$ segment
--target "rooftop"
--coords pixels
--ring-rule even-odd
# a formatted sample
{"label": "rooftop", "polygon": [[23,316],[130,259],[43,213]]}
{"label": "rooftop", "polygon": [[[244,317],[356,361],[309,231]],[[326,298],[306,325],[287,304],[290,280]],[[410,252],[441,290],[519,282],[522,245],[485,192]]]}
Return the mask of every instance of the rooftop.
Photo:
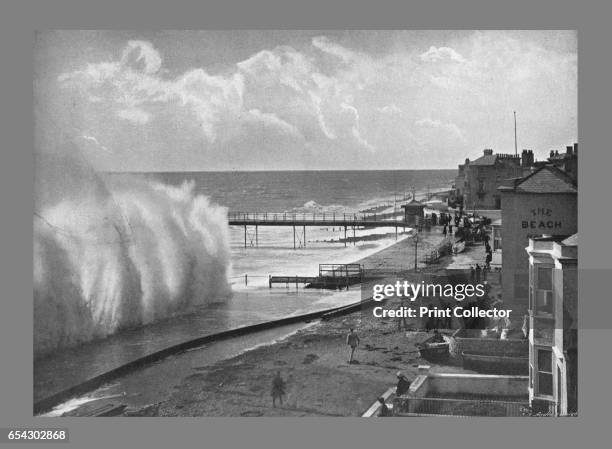
{"label": "rooftop", "polygon": [[503,191],[513,191],[519,193],[577,193],[577,187],[575,182],[567,173],[555,166],[548,164],[541,167],[535,171],[523,178],[514,180],[513,185],[499,187],[498,190]]}
{"label": "rooftop", "polygon": [[577,233],[567,238],[561,242],[563,245],[570,246],[578,246],[578,235]]}
{"label": "rooftop", "polygon": [[497,155],[493,154],[488,154],[482,156],[474,161],[470,162],[470,166],[487,166],[494,165],[497,159]]}
{"label": "rooftop", "polygon": [[401,205],[402,208],[409,207],[424,207],[426,206],[422,203],[418,201],[413,198],[412,200],[405,204]]}

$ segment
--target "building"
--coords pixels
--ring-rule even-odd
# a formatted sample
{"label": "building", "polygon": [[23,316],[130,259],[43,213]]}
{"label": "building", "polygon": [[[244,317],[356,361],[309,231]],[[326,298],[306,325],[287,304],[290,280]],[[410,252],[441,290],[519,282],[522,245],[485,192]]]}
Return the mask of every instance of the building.
{"label": "building", "polygon": [[[455,181],[456,188],[462,190],[464,209],[501,209],[501,197],[497,189],[507,183],[507,179],[522,177],[521,156],[510,154],[494,154],[492,149],[485,149],[481,157],[473,161],[466,159],[463,169],[459,165],[459,174]],[[463,188],[459,187],[463,180]]]}
{"label": "building", "polygon": [[425,205],[414,199],[414,194],[413,199],[409,202],[401,206],[404,210],[404,218],[406,224],[413,225],[421,224],[424,218],[424,211]]}
{"label": "building", "polygon": [[548,161],[559,168],[563,170],[571,177],[576,181],[578,176],[577,170],[578,170],[577,164],[578,148],[578,144],[574,142],[573,146],[566,146],[566,150],[565,153],[551,150],[549,156]]}
{"label": "building", "polygon": [[513,180],[509,186],[503,186],[498,189],[501,195],[503,241],[511,243],[503,245],[502,268],[502,298],[505,303],[513,305],[515,312],[526,312],[528,301],[528,262],[523,252],[531,237],[538,237],[544,234],[553,236],[560,235],[571,235],[577,232],[577,186],[574,180],[562,170],[553,165],[549,164],[537,169],[525,177]]}
{"label": "building", "polygon": [[529,270],[529,398],[533,410],[546,412],[559,416],[577,412],[577,245],[577,233],[568,238],[556,237],[531,238],[527,247]]}
{"label": "building", "polygon": [[469,165],[469,159],[466,158],[465,163],[458,165],[458,173],[456,177],[454,182],[454,186],[456,194],[455,195],[457,202],[463,204],[464,200],[465,186],[466,181],[465,174],[465,167]]}

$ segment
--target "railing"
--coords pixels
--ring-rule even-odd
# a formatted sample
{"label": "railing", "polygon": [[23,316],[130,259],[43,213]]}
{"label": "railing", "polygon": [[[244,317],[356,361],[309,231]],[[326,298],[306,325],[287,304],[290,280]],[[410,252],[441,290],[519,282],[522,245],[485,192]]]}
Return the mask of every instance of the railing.
{"label": "railing", "polygon": [[363,268],[361,264],[319,264],[319,277],[323,278],[326,277],[343,277],[341,278],[357,277],[361,278]]}
{"label": "railing", "polygon": [[467,416],[505,416],[512,417],[523,416],[528,405],[528,401],[488,400],[476,399],[420,398],[399,397],[394,400],[394,414],[397,416],[418,414],[419,415],[444,415]]}
{"label": "railing", "polygon": [[259,212],[228,212],[228,221],[253,222],[331,222],[343,223],[350,222],[360,222],[369,221],[373,222],[388,221],[404,221],[404,216],[400,212],[376,213],[337,213],[333,212],[329,213],[289,213],[283,212],[279,213]]}
{"label": "railing", "polygon": [[425,254],[424,259],[425,264],[432,264],[437,262],[440,258],[452,253],[452,247],[453,243],[451,237],[446,237],[438,246],[436,249],[432,250]]}

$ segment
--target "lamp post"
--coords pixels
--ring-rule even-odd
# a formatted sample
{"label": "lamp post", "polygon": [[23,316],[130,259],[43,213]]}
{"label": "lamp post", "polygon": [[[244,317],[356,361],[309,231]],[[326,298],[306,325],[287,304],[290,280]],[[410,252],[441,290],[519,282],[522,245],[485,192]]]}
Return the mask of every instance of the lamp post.
{"label": "lamp post", "polygon": [[414,245],[414,271],[417,272],[417,256],[418,238],[418,229],[415,234]]}

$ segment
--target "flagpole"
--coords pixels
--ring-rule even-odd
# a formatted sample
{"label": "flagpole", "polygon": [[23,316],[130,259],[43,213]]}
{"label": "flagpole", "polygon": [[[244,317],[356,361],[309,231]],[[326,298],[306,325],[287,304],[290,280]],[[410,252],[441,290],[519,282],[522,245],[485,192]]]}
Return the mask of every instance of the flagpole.
{"label": "flagpole", "polygon": [[515,146],[515,155],[518,155],[517,146],[517,138],[516,121],[516,111],[512,111],[514,112],[514,128]]}

